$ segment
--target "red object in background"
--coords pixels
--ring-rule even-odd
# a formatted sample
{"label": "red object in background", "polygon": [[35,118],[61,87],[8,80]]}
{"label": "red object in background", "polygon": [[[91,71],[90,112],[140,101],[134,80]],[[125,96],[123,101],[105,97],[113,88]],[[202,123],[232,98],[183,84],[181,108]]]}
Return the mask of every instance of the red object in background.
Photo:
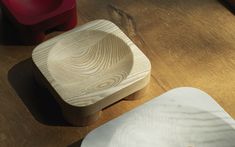
{"label": "red object in background", "polygon": [[76,26],[77,20],[76,4],[76,0],[0,0],[3,10],[5,16],[9,18],[9,19],[16,27],[18,31],[17,33],[22,41],[27,44],[32,44],[39,43],[43,41],[45,35],[45,31],[54,28],[58,30],[68,30]]}

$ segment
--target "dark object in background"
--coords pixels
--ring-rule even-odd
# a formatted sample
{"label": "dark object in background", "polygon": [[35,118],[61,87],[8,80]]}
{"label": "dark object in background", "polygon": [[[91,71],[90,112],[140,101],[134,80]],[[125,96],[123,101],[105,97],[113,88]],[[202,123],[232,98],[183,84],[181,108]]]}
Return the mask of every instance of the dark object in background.
{"label": "dark object in background", "polygon": [[2,6],[4,16],[7,17],[17,30],[16,34],[20,37],[22,43],[27,44],[34,44],[42,42],[44,38],[46,31],[50,29],[63,30],[68,30],[76,26],[77,21],[76,10],[76,0],[49,0],[45,1],[37,0],[22,1],[16,0],[1,0],[0,3]]}
{"label": "dark object in background", "polygon": [[227,1],[233,8],[235,5],[235,0],[224,0]]}
{"label": "dark object in background", "polygon": [[219,0],[222,4],[226,6],[228,9],[234,13],[235,5],[235,0]]}

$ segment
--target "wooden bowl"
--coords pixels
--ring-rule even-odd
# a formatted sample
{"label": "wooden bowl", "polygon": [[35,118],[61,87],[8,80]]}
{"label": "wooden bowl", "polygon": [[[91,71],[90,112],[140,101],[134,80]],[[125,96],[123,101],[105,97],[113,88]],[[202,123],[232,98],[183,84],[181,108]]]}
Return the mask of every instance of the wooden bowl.
{"label": "wooden bowl", "polygon": [[212,98],[204,92],[194,88],[184,87],[174,89],[158,97],[127,113],[103,125],[89,133],[83,140],[81,147],[158,147],[216,147],[235,146],[235,122]]}
{"label": "wooden bowl", "polygon": [[[138,48],[117,26],[110,22],[105,20],[96,20],[75,29],[43,43],[34,49],[32,56],[35,66],[36,75],[37,79],[53,93],[60,104],[65,117],[69,122],[75,125],[86,125],[97,119],[102,109],[136,92],[146,87],[149,81],[151,66],[149,61],[147,58]],[[134,100],[136,97],[132,97]]]}
{"label": "wooden bowl", "polygon": [[18,31],[18,35],[24,44],[33,44],[38,43],[43,41],[45,35],[44,33],[49,29],[55,28],[59,30],[67,30],[72,28],[76,26],[77,17],[76,14],[77,13],[76,8],[76,0],[1,0],[0,3],[2,6],[5,14],[11,21],[14,24]]}

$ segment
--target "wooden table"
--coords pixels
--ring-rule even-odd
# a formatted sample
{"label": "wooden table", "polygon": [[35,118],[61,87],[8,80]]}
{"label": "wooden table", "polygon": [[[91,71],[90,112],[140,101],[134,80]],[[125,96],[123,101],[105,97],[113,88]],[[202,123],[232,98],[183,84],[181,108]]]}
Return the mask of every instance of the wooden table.
{"label": "wooden table", "polygon": [[[112,0],[78,0],[79,25],[95,19],[106,19],[111,20],[121,28],[137,45],[149,58],[152,64],[152,72],[151,81],[147,92],[141,100],[133,101],[121,101],[104,110],[101,119],[91,126],[85,127],[72,127],[65,122],[59,112],[59,108],[49,93],[44,89],[39,87],[35,82],[32,74],[31,53],[35,46],[23,46],[17,45],[14,40],[8,38],[14,38],[14,31],[10,25],[0,20],[1,24],[0,36],[1,40],[0,51],[0,146],[78,146],[83,138],[89,131],[137,106],[154,97],[159,95],[168,90],[176,87],[185,86],[190,86],[198,88],[205,91],[209,94],[234,118],[235,116],[235,30],[235,16],[226,7],[216,0],[148,0],[144,1],[138,0],[124,0],[120,1]],[[52,37],[62,32],[55,32],[47,35],[47,39]],[[13,32],[8,36],[4,35],[4,32]]]}

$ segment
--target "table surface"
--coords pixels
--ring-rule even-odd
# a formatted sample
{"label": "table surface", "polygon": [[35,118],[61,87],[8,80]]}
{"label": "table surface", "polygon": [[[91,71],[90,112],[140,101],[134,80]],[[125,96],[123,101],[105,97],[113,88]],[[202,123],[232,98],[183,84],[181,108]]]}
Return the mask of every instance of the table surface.
{"label": "table surface", "polygon": [[[1,19],[0,24],[0,127],[0,146],[78,146],[85,135],[93,129],[147,101],[175,87],[188,86],[199,88],[211,95],[234,119],[235,115],[235,42],[235,15],[223,4],[216,0],[127,0],[123,1],[109,0],[78,0],[78,25],[97,19],[107,19],[112,21],[119,26],[148,57],[152,64],[152,69],[151,80],[146,94],[142,96],[142,99],[135,101],[121,101],[109,107],[104,110],[101,119],[92,125],[85,127],[75,127],[71,126],[64,121],[60,113],[58,105],[47,91],[37,85],[33,78],[32,69],[31,53],[35,46],[25,46],[19,45],[15,39],[14,30],[5,20]],[[47,39],[52,37],[61,33],[61,31],[47,34]]]}

